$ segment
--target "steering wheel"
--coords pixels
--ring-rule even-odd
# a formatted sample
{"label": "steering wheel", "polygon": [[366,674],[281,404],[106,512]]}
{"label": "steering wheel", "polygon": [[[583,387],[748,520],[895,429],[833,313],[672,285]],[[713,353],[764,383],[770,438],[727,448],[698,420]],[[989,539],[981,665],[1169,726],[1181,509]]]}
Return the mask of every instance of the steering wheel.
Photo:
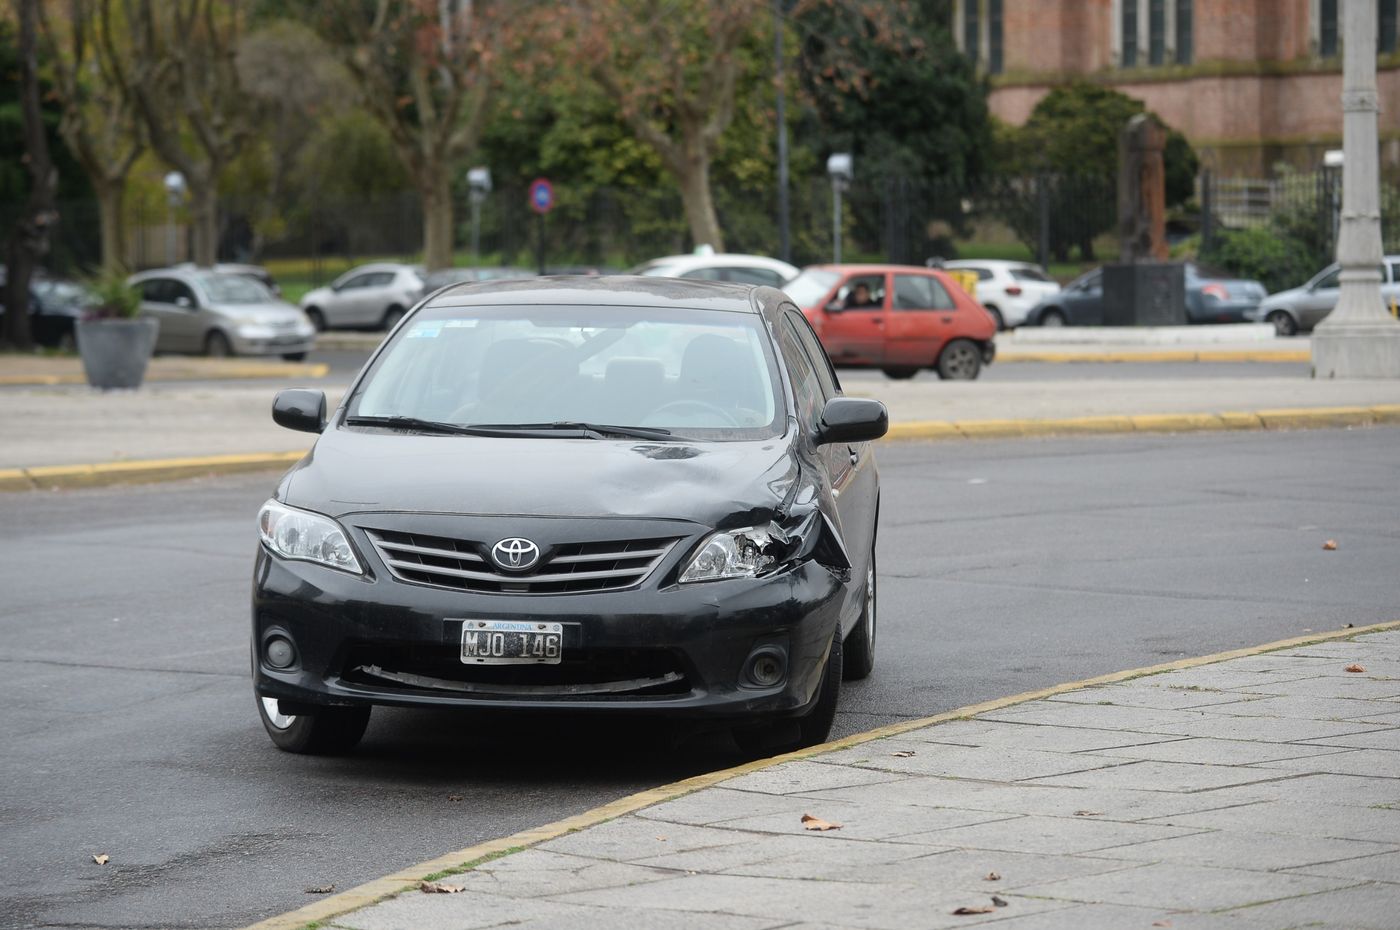
{"label": "steering wheel", "polygon": [[687,399],[668,402],[650,412],[644,419],[648,421],[668,411],[672,411],[689,409],[718,415],[727,426],[735,427],[739,425],[731,413],[716,405],[705,401]]}

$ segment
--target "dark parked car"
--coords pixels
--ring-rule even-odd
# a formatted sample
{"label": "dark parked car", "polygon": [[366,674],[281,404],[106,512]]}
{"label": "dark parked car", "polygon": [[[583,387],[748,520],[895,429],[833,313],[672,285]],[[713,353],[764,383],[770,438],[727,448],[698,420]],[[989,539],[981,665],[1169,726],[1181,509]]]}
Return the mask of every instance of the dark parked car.
{"label": "dark parked car", "polygon": [[[93,294],[81,284],[72,281],[47,277],[36,273],[31,279],[29,308],[31,333],[36,344],[46,347],[72,350],[76,348],[75,324],[97,301]],[[0,266],[0,318],[5,312],[5,288],[6,276],[4,266]]]}
{"label": "dark parked car", "polygon": [[871,673],[876,631],[875,538],[880,486],[871,442],[887,430],[887,412],[878,401],[844,397],[813,331],[791,300],[773,288],[658,278],[528,279],[449,287],[415,309],[372,358],[329,420],[321,391],[283,391],[273,405],[277,423],[321,435],[261,510],[252,608],[254,688],[261,720],[275,745],[291,752],[342,752],[360,740],[373,705],[671,715],[730,727],[745,748],[771,750],[823,741],[830,728],[842,679]]}
{"label": "dark parked car", "polygon": [[[1250,322],[1250,315],[1267,293],[1262,283],[1252,280],[1231,278],[1211,272],[1192,263],[1187,263],[1185,271],[1186,313],[1189,323]],[[1062,291],[1045,299],[1030,310],[1025,325],[1055,326],[1074,325],[1102,325],[1104,319],[1102,269],[1094,269],[1065,286]]]}

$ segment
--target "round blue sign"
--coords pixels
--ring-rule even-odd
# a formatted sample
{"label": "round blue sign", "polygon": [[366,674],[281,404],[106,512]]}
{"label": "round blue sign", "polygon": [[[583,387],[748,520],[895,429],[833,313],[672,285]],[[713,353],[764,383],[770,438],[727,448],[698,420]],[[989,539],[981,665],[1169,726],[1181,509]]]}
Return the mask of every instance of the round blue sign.
{"label": "round blue sign", "polygon": [[542,214],[549,212],[554,205],[554,192],[551,182],[544,178],[536,178],[529,187],[529,200],[532,211]]}

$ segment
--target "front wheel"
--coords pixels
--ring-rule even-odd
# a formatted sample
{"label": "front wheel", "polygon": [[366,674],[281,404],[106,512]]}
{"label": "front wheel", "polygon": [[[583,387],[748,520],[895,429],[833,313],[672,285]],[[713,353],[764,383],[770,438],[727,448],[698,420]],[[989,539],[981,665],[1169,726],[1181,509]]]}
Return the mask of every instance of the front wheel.
{"label": "front wheel", "polygon": [[833,724],[843,675],[843,661],[842,638],[838,629],[831,643],[817,700],[807,715],[795,720],[781,720],[750,727],[734,728],[732,737],[745,754],[775,755],[819,744],[827,740]]}
{"label": "front wheel", "polygon": [[232,356],[232,348],[228,337],[221,332],[216,330],[209,333],[205,342],[205,354],[210,357],[219,358]]}
{"label": "front wheel", "polygon": [[281,356],[284,360],[292,362],[303,362],[307,357],[308,353],[304,351],[301,352],[285,353]]}
{"label": "front wheel", "polygon": [[949,343],[941,352],[937,362],[938,373],[944,380],[975,380],[980,372],[982,351],[975,343],[965,339],[957,339]]}
{"label": "front wheel", "polygon": [[865,596],[864,607],[855,627],[846,639],[843,648],[843,676],[845,680],[862,680],[870,675],[874,667],[874,651],[877,629],[877,577],[875,553],[873,543],[865,581]]}
{"label": "front wheel", "polygon": [[311,714],[286,715],[281,712],[277,699],[255,695],[260,718],[272,742],[283,751],[299,754],[328,755],[345,753],[353,749],[360,741],[369,721],[371,710],[369,706],[348,708],[332,707],[319,708]]}
{"label": "front wheel", "polygon": [[391,306],[385,313],[382,323],[382,328],[386,331],[392,330],[404,316],[406,312],[402,307],[396,306]]}
{"label": "front wheel", "polygon": [[886,368],[882,369],[885,376],[893,380],[906,380],[911,379],[917,375],[919,369],[911,367],[903,367],[899,368]]}
{"label": "front wheel", "polygon": [[1276,336],[1287,337],[1295,335],[1299,329],[1295,320],[1288,312],[1281,310],[1270,311],[1265,320],[1275,326]]}
{"label": "front wheel", "polygon": [[1039,324],[1043,327],[1057,328],[1067,326],[1067,321],[1065,316],[1061,311],[1055,310],[1049,310],[1042,314]]}

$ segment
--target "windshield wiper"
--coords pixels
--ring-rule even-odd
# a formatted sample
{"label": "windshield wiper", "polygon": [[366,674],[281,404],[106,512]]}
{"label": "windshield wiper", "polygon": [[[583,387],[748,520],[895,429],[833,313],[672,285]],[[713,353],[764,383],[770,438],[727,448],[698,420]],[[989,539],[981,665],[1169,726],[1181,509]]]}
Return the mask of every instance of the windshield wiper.
{"label": "windshield wiper", "polygon": [[674,438],[672,431],[667,429],[599,424],[577,421],[556,421],[548,423],[510,424],[483,424],[475,425],[471,428],[486,431],[519,432],[532,434],[562,432],[579,432],[588,438],[601,439],[609,436],[644,439],[663,440]]}
{"label": "windshield wiper", "polygon": [[476,428],[471,426],[399,415],[391,416],[352,416],[346,418],[345,423],[351,426],[370,426],[447,434],[455,434],[479,436],[490,436],[503,435],[502,431]]}

